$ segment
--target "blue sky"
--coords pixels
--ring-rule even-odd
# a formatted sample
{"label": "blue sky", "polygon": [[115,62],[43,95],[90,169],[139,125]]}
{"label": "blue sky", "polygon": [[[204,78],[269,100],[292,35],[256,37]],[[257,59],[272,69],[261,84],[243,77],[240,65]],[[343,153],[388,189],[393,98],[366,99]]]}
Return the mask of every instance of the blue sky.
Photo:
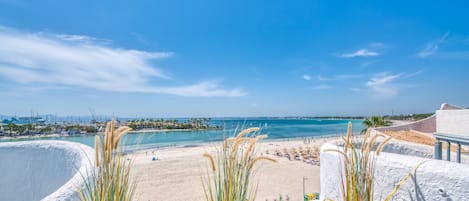
{"label": "blue sky", "polygon": [[0,115],[29,115],[31,111],[42,114],[77,115],[89,115],[89,109],[106,115],[172,117],[202,116],[370,115],[429,112],[436,110],[443,101],[463,106],[469,106],[469,65],[469,14],[467,10],[469,3],[462,1],[397,1],[385,2],[341,1],[137,1],[42,1],[0,0]]}

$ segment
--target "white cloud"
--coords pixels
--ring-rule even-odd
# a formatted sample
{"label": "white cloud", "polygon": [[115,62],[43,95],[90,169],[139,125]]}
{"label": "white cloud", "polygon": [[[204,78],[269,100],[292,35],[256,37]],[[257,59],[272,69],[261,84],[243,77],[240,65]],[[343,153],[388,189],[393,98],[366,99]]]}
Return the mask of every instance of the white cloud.
{"label": "white cloud", "polygon": [[402,76],[402,74],[398,74],[380,73],[371,78],[366,84],[371,90],[375,92],[382,98],[391,98],[398,94],[399,89],[396,86],[392,84],[393,81]]}
{"label": "white cloud", "polygon": [[[400,91],[404,87],[408,87],[413,85],[403,84],[397,83],[396,80],[402,80],[410,78],[419,75],[424,71],[420,70],[412,73],[402,73],[394,74],[386,72],[381,73],[377,74],[372,77],[367,81],[366,86],[374,93],[374,97],[379,98],[386,99],[395,97]],[[351,87],[350,91],[359,91]]]}
{"label": "white cloud", "polygon": [[180,96],[194,96],[213,97],[217,96],[234,97],[248,95],[244,92],[242,90],[237,88],[228,90],[221,89],[218,83],[214,82],[207,81],[196,84],[187,86],[175,87],[153,87],[146,89],[142,90],[142,92],[148,92],[161,93],[172,94]]}
{"label": "white cloud", "polygon": [[346,58],[363,57],[371,57],[377,56],[381,55],[377,52],[371,51],[367,49],[363,48],[351,53],[340,54],[339,57]]}
{"label": "white cloud", "polygon": [[410,78],[418,75],[424,72],[422,71],[424,70],[418,70],[420,71],[415,71],[417,72],[403,74],[402,78],[406,79],[404,78]]}
{"label": "white cloud", "polygon": [[424,58],[430,56],[434,54],[439,50],[439,46],[445,41],[449,34],[449,32],[447,32],[438,40],[432,41],[427,44],[426,47],[417,54],[419,57]]}
{"label": "white cloud", "polygon": [[303,75],[303,79],[309,81],[311,80],[311,76],[307,75]]}
{"label": "white cloud", "polygon": [[82,35],[69,35],[59,34],[57,35],[56,36],[56,37],[62,39],[62,40],[71,41],[92,41],[97,39],[86,36]]}
{"label": "white cloud", "polygon": [[118,48],[100,44],[92,37],[76,35],[58,35],[39,33],[27,33],[0,26],[0,76],[21,84],[33,86],[45,85],[50,86],[59,86],[87,88],[105,91],[125,92],[161,93],[182,96],[242,96],[247,94],[240,89],[224,89],[216,82],[204,81],[199,83],[182,86],[156,86],[152,83],[157,79],[169,81],[171,77],[164,71],[154,67],[153,61],[171,57],[172,52],[151,52],[129,49]]}
{"label": "white cloud", "polygon": [[327,85],[317,85],[319,86],[315,86],[311,89],[316,90],[322,90],[329,89],[333,88],[333,86]]}

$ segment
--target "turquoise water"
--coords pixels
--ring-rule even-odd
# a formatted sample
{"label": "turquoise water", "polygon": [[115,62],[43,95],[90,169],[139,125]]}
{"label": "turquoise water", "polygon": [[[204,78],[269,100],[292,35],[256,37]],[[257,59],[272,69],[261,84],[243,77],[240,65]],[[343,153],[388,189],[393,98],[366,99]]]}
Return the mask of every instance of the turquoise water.
{"label": "turquoise water", "polygon": [[[220,141],[224,139],[224,136],[233,136],[237,128],[238,129],[256,126],[262,129],[260,133],[269,135],[267,140],[279,140],[293,138],[315,137],[344,135],[347,129],[347,123],[351,121],[354,128],[354,132],[360,132],[362,128],[361,120],[340,120],[318,119],[254,119],[242,120],[236,119],[224,120],[216,119],[211,121],[211,125],[219,125],[227,129],[221,130],[195,131],[179,131],[129,134],[122,140],[125,144],[129,145],[135,149],[146,148],[151,148],[173,146],[191,146],[209,142]],[[77,142],[92,146],[94,145],[94,136],[80,135],[82,136],[58,137],[36,138],[20,139],[22,140],[63,140]],[[10,141],[18,141],[19,139],[7,140]]]}

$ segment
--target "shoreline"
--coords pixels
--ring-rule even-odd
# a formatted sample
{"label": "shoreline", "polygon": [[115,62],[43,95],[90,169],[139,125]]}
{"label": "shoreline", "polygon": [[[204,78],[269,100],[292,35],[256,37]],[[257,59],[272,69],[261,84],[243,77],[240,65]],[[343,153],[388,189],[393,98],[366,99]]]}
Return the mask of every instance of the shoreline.
{"label": "shoreline", "polygon": [[220,130],[222,129],[213,128],[209,128],[207,129],[151,129],[137,130],[133,130],[128,133],[128,134],[145,133],[151,133],[168,132],[186,132],[203,131],[209,131]]}
{"label": "shoreline", "polygon": [[[129,149],[125,150],[125,153],[130,155],[134,154],[143,153],[147,151],[156,151],[176,149],[185,149],[205,147],[211,147],[219,145],[224,141],[220,141],[201,142],[195,143],[191,142],[187,143],[181,143],[177,144],[173,143],[168,145],[146,144],[142,145],[131,145]],[[280,143],[280,144],[287,143],[294,143],[294,144],[302,142],[306,142],[307,139],[311,143],[318,143],[318,141],[329,142],[333,142],[341,139],[339,135],[323,135],[321,136],[313,136],[293,138],[283,138],[271,139],[267,138],[259,142],[259,145],[275,144]],[[144,146],[139,148],[138,146]]]}
{"label": "shoreline", "polygon": [[[196,141],[178,142],[158,143],[136,144],[132,145],[128,145],[125,151],[126,154],[131,154],[153,150],[161,150],[176,149],[183,148],[181,149],[201,147],[212,146],[217,145],[224,140],[216,140],[214,141],[202,141],[204,142]],[[325,140],[326,141],[337,140],[341,140],[340,136],[346,135],[343,133],[335,133],[337,134],[318,135],[314,135],[301,137],[279,138],[268,138],[263,140],[259,143],[279,143],[298,142],[310,140],[311,141]],[[54,134],[50,134],[46,136],[28,136],[6,137],[0,137],[0,143],[2,142],[30,140],[40,140],[44,138],[63,137],[77,137],[94,136],[95,134],[68,135]],[[132,133],[133,134],[146,133],[144,132],[138,132],[136,133]],[[84,144],[91,147],[93,145]],[[187,130],[183,132],[191,132]],[[151,131],[145,131],[148,132],[153,132]],[[359,135],[359,133],[356,134]]]}
{"label": "shoreline", "polygon": [[[51,134],[43,134],[29,135],[9,136],[5,132],[3,136],[0,136],[0,140],[21,139],[26,139],[31,138],[33,139],[38,138],[59,137],[66,137],[87,136],[93,136],[97,134],[102,134],[102,132],[98,132],[98,133],[75,134],[74,135],[64,134],[53,133]],[[128,134],[152,133],[173,132],[186,132],[203,131],[207,131],[220,130],[218,129],[154,129],[148,130],[140,130],[130,131]]]}

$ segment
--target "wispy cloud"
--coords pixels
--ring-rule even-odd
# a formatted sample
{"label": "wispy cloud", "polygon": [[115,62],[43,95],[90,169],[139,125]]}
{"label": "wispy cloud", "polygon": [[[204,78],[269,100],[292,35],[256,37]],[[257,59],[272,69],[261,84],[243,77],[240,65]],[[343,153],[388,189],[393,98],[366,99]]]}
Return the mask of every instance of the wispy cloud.
{"label": "wispy cloud", "polygon": [[[378,98],[386,99],[395,97],[400,91],[403,86],[407,86],[408,85],[398,84],[395,80],[401,79],[405,79],[413,77],[423,72],[421,71],[416,71],[418,72],[410,73],[400,73],[394,74],[387,72],[380,73],[373,76],[367,81],[366,86],[373,92],[375,97]],[[355,90],[349,89],[353,91]]]}
{"label": "wispy cloud", "polygon": [[367,57],[375,57],[380,56],[385,49],[387,49],[387,45],[381,42],[372,42],[355,51],[343,53],[335,54],[337,57],[344,58]]}
{"label": "wispy cloud", "polygon": [[401,74],[380,73],[371,78],[366,84],[371,90],[375,92],[382,97],[387,98],[391,98],[398,94],[398,88],[392,84],[393,81],[402,76],[402,74]]}
{"label": "wispy cloud", "polygon": [[312,79],[311,76],[307,75],[303,75],[303,79],[309,81]]}
{"label": "wispy cloud", "polygon": [[87,37],[89,36],[79,35],[68,35],[62,34],[58,34],[55,36],[63,40],[70,41],[83,41],[88,42],[86,41],[91,41],[95,40],[95,38]]}
{"label": "wispy cloud", "polygon": [[311,89],[316,90],[321,90],[330,89],[334,87],[330,85],[318,85],[316,86],[315,86]]}
{"label": "wispy cloud", "polygon": [[363,57],[373,57],[381,55],[377,52],[369,50],[365,48],[361,49],[360,49],[354,52],[341,54],[340,53],[339,57],[346,58]]}
{"label": "wispy cloud", "polygon": [[124,92],[159,93],[183,96],[242,96],[247,94],[240,89],[223,89],[218,82],[204,81],[198,83],[181,86],[157,86],[153,84],[157,79],[168,81],[172,79],[168,73],[154,66],[153,61],[171,57],[174,53],[168,52],[151,52],[129,49],[118,48],[101,44],[91,37],[78,35],[62,35],[42,33],[28,33],[0,26],[0,76],[20,84],[35,86],[43,85],[48,86],[62,86],[84,88],[106,91]]}
{"label": "wispy cloud", "polygon": [[427,43],[426,47],[419,52],[418,53],[417,55],[422,58],[424,58],[430,56],[434,54],[439,50],[439,46],[446,40],[449,35],[449,32],[446,32],[440,39]]}
{"label": "wispy cloud", "polygon": [[422,71],[424,70],[420,70],[412,73],[404,73],[402,77],[404,79],[413,77],[418,75],[424,72]]}

